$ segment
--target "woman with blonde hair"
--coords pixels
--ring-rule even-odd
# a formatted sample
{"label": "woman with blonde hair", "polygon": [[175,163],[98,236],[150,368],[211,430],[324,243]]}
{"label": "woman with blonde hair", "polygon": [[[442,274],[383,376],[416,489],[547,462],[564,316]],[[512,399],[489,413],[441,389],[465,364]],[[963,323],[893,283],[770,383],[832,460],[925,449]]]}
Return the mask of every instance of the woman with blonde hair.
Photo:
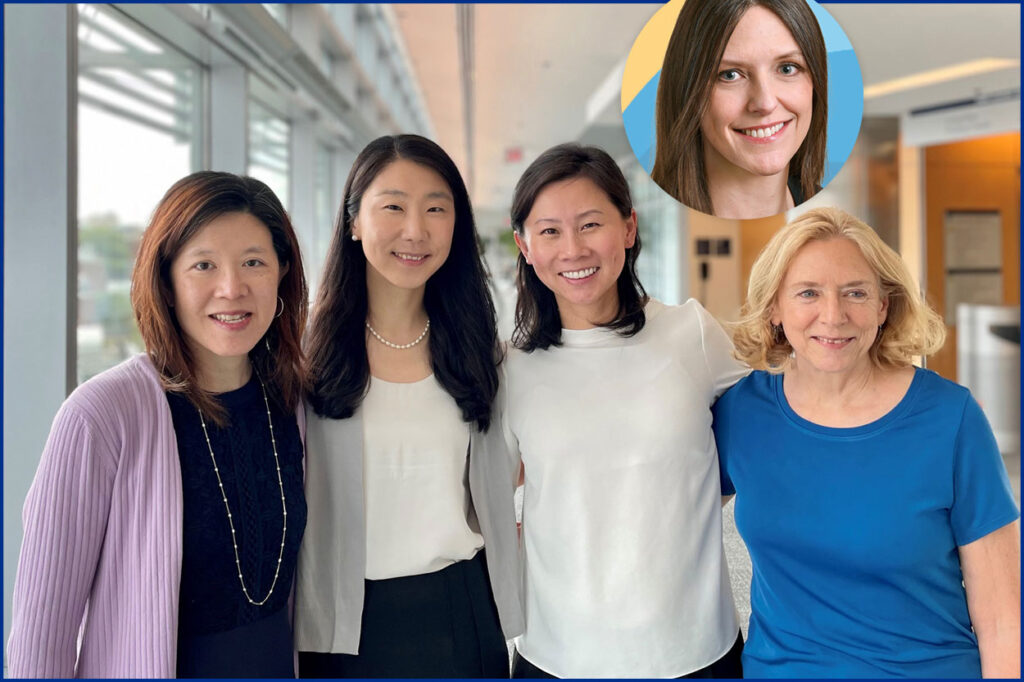
{"label": "woman with blonde hair", "polygon": [[940,349],[946,334],[941,318],[924,303],[904,262],[868,226],[838,209],[817,209],[802,216],[773,236],[752,267],[747,299],[734,338],[737,356],[757,370],[728,391],[713,408],[724,495],[737,494],[735,517],[754,564],[749,635],[743,657],[744,673],[754,677],[1020,677],[1018,511],[991,428],[968,390],[911,363]]}

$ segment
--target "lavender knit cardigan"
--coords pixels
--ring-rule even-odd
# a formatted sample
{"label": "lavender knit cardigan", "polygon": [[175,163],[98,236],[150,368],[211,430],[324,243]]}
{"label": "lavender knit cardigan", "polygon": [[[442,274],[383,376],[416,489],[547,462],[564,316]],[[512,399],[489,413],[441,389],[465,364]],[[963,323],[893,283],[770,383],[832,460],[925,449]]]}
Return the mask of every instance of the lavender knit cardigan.
{"label": "lavender knit cardigan", "polygon": [[[182,487],[177,445],[169,406],[156,371],[146,355],[140,354],[82,384],[68,397],[55,418],[23,511],[24,536],[14,588],[12,628],[8,646],[8,668],[11,677],[175,677],[177,625],[182,546]],[[305,418],[301,405],[297,413],[300,434],[304,434]]]}

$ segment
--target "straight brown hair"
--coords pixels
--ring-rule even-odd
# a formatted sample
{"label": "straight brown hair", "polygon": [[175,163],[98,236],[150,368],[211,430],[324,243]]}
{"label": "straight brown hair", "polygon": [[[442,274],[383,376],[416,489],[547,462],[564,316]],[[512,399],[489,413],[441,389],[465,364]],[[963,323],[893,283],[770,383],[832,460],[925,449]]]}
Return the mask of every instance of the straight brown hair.
{"label": "straight brown hair", "polygon": [[270,232],[275,253],[282,269],[287,269],[278,286],[278,295],[283,303],[283,310],[272,322],[264,337],[248,354],[258,374],[273,390],[268,392],[281,408],[291,411],[296,409],[306,386],[301,338],[307,316],[308,296],[298,242],[289,218],[280,201],[269,187],[259,180],[223,172],[201,171],[177,181],[161,199],[143,236],[132,276],[131,302],[147,352],[157,370],[164,390],[184,395],[205,415],[223,427],[227,414],[214,396],[197,385],[195,362],[172,308],[173,294],[169,266],[185,244],[212,220],[229,213],[248,213],[262,222]]}
{"label": "straight brown hair", "polygon": [[685,0],[666,50],[658,86],[656,105],[656,155],[651,177],[663,189],[686,206],[708,214],[713,213],[704,159],[704,142],[700,126],[709,104],[718,68],[728,41],[743,14],[755,5],[772,11],[789,30],[804,56],[812,83],[812,118],[806,137],[789,163],[789,175],[797,178],[805,201],[817,193],[824,176],[828,107],[827,51],[819,25],[806,0]]}

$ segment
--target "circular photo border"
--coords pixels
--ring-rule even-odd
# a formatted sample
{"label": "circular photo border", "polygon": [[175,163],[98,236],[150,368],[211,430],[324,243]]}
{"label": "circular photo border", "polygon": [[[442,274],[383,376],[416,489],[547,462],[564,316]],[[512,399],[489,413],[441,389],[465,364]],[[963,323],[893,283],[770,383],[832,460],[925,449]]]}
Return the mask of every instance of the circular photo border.
{"label": "circular photo border", "polygon": [[[640,164],[649,175],[652,171],[656,146],[655,107],[658,85],[665,53],[684,0],[671,0],[654,14],[637,36],[625,63],[620,99],[624,128],[630,145]],[[863,114],[863,81],[858,59],[848,38],[835,19],[816,0],[806,0],[818,21],[826,45],[828,72],[828,117],[826,137],[826,155],[822,188],[826,187],[843,166],[852,151],[860,130]]]}

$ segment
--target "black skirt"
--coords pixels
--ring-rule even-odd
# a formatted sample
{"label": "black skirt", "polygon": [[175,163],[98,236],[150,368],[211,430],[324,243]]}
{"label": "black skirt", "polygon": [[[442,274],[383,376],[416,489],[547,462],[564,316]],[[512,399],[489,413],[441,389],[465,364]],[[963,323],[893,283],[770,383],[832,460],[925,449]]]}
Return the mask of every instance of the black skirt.
{"label": "black skirt", "polygon": [[299,675],[308,678],[409,678],[509,678],[508,652],[491,590],[484,553],[482,549],[473,559],[459,562],[433,573],[382,580],[366,580],[359,650],[359,655],[304,652],[299,653]]}

